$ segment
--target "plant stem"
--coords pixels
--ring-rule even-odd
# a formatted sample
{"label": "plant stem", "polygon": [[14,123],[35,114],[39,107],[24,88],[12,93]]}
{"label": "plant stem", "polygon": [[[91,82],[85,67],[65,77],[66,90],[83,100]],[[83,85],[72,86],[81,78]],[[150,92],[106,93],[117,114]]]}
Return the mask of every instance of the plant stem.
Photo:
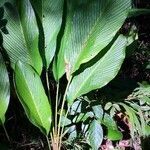
{"label": "plant stem", "polygon": [[[69,108],[68,108],[64,118],[64,120],[67,118],[69,112]],[[64,121],[62,127],[61,134],[60,135],[62,135],[64,129],[65,121]],[[60,136],[60,137],[61,137],[62,136]]]}
{"label": "plant stem", "polygon": [[51,150],[51,146],[48,136],[46,136],[47,143],[48,147],[49,150]]}
{"label": "plant stem", "polygon": [[50,88],[49,84],[50,86],[49,82],[48,71],[46,71],[46,82],[48,90],[48,94],[49,102],[51,100],[50,93]]}
{"label": "plant stem", "polygon": [[57,84],[56,98],[55,111],[55,132],[57,135],[57,118],[58,108],[58,104],[59,90],[59,80]]}
{"label": "plant stem", "polygon": [[[46,81],[48,92],[48,98],[51,105],[51,101],[50,90],[50,86],[48,74],[48,70],[46,70]],[[46,136],[47,143],[48,145],[48,149],[51,150],[51,146],[48,136]]]}
{"label": "plant stem", "polygon": [[10,142],[10,138],[6,129],[4,124],[2,123],[3,128],[6,136],[9,142]]}
{"label": "plant stem", "polygon": [[[68,89],[71,81],[71,77],[67,84],[66,89],[64,94],[62,103],[60,113],[60,115],[58,127],[58,139],[60,136],[60,125],[62,117],[64,106],[67,94]],[[61,143],[59,143],[60,146],[58,147],[61,147]],[[58,141],[60,141],[59,139]]]}
{"label": "plant stem", "polygon": [[[65,123],[65,121],[64,121],[62,127],[60,137],[60,142],[59,143],[63,142],[62,141],[62,137],[64,129]],[[68,106],[67,112],[66,112],[64,120],[67,120],[66,119],[69,112],[69,108]],[[59,150],[60,150],[61,146],[61,143],[59,146]]]}

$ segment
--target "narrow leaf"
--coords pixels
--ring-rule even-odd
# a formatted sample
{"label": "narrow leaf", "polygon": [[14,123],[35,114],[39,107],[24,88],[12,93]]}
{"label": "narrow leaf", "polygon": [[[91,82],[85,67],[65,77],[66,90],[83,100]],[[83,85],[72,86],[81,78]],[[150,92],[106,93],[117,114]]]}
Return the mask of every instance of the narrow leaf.
{"label": "narrow leaf", "polygon": [[123,106],[126,111],[126,114],[129,116],[128,119],[130,123],[130,129],[131,133],[130,133],[132,138],[133,136],[134,138],[134,133],[137,132],[138,132],[141,137],[142,135],[142,127],[140,122],[139,119],[136,114],[138,112],[136,111],[131,107],[123,103],[118,103],[122,106]]}
{"label": "narrow leaf", "polygon": [[44,134],[48,134],[50,129],[51,121],[51,108],[46,95],[41,81],[39,75],[35,72],[31,66],[23,64],[20,62],[18,62],[15,69],[15,80],[16,90],[20,101],[30,121],[41,130]]}
{"label": "narrow leaf", "polygon": [[118,37],[118,38],[107,53],[97,62],[92,66],[86,69],[81,73],[73,78],[73,79],[70,85],[67,95],[67,99],[70,104],[78,97],[91,91],[95,89],[100,88],[104,86],[112,80],[117,74],[120,68],[125,57],[126,39],[125,37],[121,36]]}
{"label": "narrow leaf", "polygon": [[1,53],[0,54],[0,124],[5,122],[5,114],[7,110],[9,102],[10,96],[10,87],[8,73],[3,59]]}

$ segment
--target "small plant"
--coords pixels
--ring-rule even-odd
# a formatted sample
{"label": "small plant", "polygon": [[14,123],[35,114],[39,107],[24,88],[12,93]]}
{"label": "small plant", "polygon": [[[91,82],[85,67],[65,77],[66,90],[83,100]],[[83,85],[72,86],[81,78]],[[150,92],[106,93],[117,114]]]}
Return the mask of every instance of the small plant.
{"label": "small plant", "polygon": [[[124,60],[126,48],[134,41],[129,36],[125,36],[119,33],[119,31],[128,16],[131,9],[131,0],[75,0],[77,1],[69,0],[41,0],[37,1],[33,0],[1,0],[0,4],[2,12],[1,19],[5,22],[1,29],[3,38],[3,45],[4,49],[0,54],[0,122],[4,127],[5,115],[9,103],[10,93],[10,87],[8,74],[4,60],[4,54],[7,54],[10,61],[9,65],[13,70],[13,85],[20,101],[29,120],[45,135],[49,145],[49,149],[60,150],[63,144],[72,148],[71,142],[78,149],[83,148],[87,145],[96,150],[99,148],[103,140],[103,132],[102,125],[108,129],[108,138],[117,140],[122,138],[122,134],[118,129],[116,124],[109,114],[104,112],[101,105],[89,100],[85,101],[86,94],[93,90],[99,89],[109,83],[117,74]],[[51,90],[50,82],[54,77],[56,89]],[[119,110],[121,105],[127,110],[125,103],[115,104]],[[81,122],[81,131],[79,134],[77,126]],[[81,139],[80,143],[76,142],[76,138]],[[67,140],[62,139],[66,134]],[[42,83],[46,79],[46,85]]]}
{"label": "small plant", "polygon": [[[138,84],[141,86],[137,88],[122,102],[110,102],[106,103],[105,108],[106,111],[109,111],[110,116],[116,120],[122,120],[119,122],[124,122],[120,125],[118,125],[119,130],[123,131],[122,133],[124,132],[129,135],[127,140],[119,143],[121,146],[122,144],[124,148],[127,147],[131,147],[135,149],[141,149],[141,139],[139,138],[143,137],[144,138],[149,136],[150,134],[150,122],[149,118],[150,112],[149,114],[150,108],[150,96],[149,89],[150,87],[148,83],[144,83],[144,81],[142,84]],[[126,125],[126,131],[124,131],[125,127]]]}

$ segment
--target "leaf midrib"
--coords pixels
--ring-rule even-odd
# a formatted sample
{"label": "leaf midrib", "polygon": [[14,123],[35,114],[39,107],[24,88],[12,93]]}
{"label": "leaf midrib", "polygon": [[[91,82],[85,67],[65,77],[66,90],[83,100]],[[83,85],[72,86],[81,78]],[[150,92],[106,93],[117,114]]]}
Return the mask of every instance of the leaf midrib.
{"label": "leaf midrib", "polygon": [[[98,63],[97,61],[97,64],[94,69],[93,67],[93,70],[92,70],[90,75],[88,76],[87,76],[86,80],[83,80],[86,82],[82,82],[82,83],[78,89],[78,90],[72,99],[71,98],[72,101],[76,99],[74,98],[77,97],[78,93],[79,95],[79,92],[89,79],[93,74],[98,67],[99,65],[106,56],[107,55],[109,55],[107,54],[111,52],[109,50],[101,59]],[[116,46],[115,45],[111,45],[114,46],[110,49],[112,49]],[[117,40],[119,40],[118,38]],[[88,69],[90,69],[89,67]],[[114,44],[115,44],[115,43],[114,42]],[[86,71],[86,70],[85,69],[85,71]]]}
{"label": "leaf midrib", "polygon": [[[34,98],[35,97],[31,95],[33,95],[31,92],[30,88],[29,88],[26,80],[25,79],[24,73],[21,71],[20,66],[19,69],[20,70],[23,77],[23,79],[25,82],[26,87],[29,92],[29,96],[30,95],[33,100]],[[34,105],[35,109],[36,107],[36,112],[39,118],[41,123],[43,126],[44,128],[44,125],[40,116],[37,110],[38,110],[35,103],[33,102],[35,101],[31,101]]]}
{"label": "leaf midrib", "polygon": [[[76,64],[78,62],[80,62],[80,59],[85,51],[85,49],[89,40],[90,40],[93,35],[93,31],[95,31],[96,30],[98,26],[97,25],[100,20],[103,16],[104,13],[105,15],[105,11],[110,4],[111,4],[109,0],[107,4],[106,4],[104,9],[103,12],[100,12],[99,16],[96,20],[88,35],[87,34],[87,39],[85,39],[85,42],[84,40],[83,45],[80,50],[84,50],[80,52],[82,53],[79,53],[78,57],[77,58],[75,63],[74,64]],[[75,66],[77,66],[78,69],[79,65],[75,65],[74,66],[71,72],[73,73],[75,68],[77,67]],[[102,29],[103,28],[101,28],[100,33]],[[102,25],[105,26],[105,25],[106,24]]]}
{"label": "leaf midrib", "polygon": [[[20,27],[22,32],[24,42],[26,45],[26,47],[29,53],[30,54],[30,49],[27,41],[27,36],[26,38],[25,32],[23,28],[23,24],[21,20],[21,18],[18,7],[17,5],[17,9],[16,9],[18,13],[18,16],[20,21],[19,25],[20,23]],[[29,54],[29,56],[31,60],[33,66],[33,61],[31,55],[30,56]],[[30,1],[29,2],[30,4]]]}

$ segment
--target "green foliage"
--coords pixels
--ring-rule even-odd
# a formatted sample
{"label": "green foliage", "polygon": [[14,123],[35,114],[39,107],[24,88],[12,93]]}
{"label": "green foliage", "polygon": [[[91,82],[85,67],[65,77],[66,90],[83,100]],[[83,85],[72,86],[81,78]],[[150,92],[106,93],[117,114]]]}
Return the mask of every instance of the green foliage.
{"label": "green foliage", "polygon": [[42,50],[44,53],[44,48],[45,50],[46,65],[47,69],[48,69],[51,62],[55,54],[56,48],[56,46],[57,36],[61,27],[63,11],[63,6],[64,0],[31,0],[32,4],[33,2],[33,7],[34,7],[42,24],[42,26],[43,26],[41,30],[43,30],[44,37],[44,43],[45,43]]}
{"label": "green foliage", "polygon": [[[70,108],[70,110],[67,118],[66,121],[64,117],[63,116],[63,120],[65,127],[65,131],[68,131],[68,135],[69,137],[67,141],[75,145],[78,144],[78,139],[85,144],[87,144],[93,148],[91,149],[99,149],[97,148],[101,145],[102,139],[105,135],[106,137],[113,141],[120,140],[123,138],[122,134],[117,127],[117,125],[113,118],[108,114],[106,113],[101,105],[99,105],[99,102],[92,100],[92,101],[86,97],[83,97],[74,102]],[[105,126],[107,130],[107,135],[104,134],[102,126]],[[81,130],[78,130],[78,129],[80,125]],[[86,101],[89,100],[89,102]],[[68,145],[67,142],[66,145]]]}
{"label": "green foliage", "polygon": [[[137,134],[141,137],[149,136],[150,122],[149,118],[150,114],[150,106],[149,108],[150,100],[150,95],[149,88],[150,90],[150,85],[146,83],[145,85],[144,83],[139,85],[141,86],[137,88],[133,91],[133,93],[129,95],[125,102],[113,103],[108,102],[105,106],[105,110],[109,110],[111,116],[113,116],[117,113],[115,112],[123,112],[127,120],[128,121],[124,120],[128,125],[130,130],[130,133],[133,139]],[[124,111],[122,109],[123,107]]]}
{"label": "green foliage", "polygon": [[87,62],[93,58],[109,44],[124,22],[127,17],[129,11],[131,6],[131,1],[129,0],[94,0],[90,2],[87,0],[81,0],[83,1],[77,0],[78,1],[67,0],[67,17],[65,31],[62,41],[59,53],[57,57],[56,67],[55,72],[56,78],[58,81],[66,71],[67,77],[68,79],[78,68],[79,70],[80,65]]}
{"label": "green foliage", "polygon": [[[149,112],[149,85],[143,86],[133,92],[133,94],[139,102],[131,102],[128,100],[116,103],[112,101],[108,103],[103,101],[99,102],[83,95],[88,95],[89,92],[102,88],[115,78],[119,71],[125,58],[126,49],[130,51],[131,47],[137,38],[137,34],[132,27],[129,35],[123,35],[118,32],[131,12],[131,0],[75,0],[77,1],[69,0],[65,1],[61,0],[37,0],[2,0],[0,4],[0,20],[4,24],[0,26],[3,38],[3,46],[10,60],[10,64],[14,78],[13,86],[28,118],[31,122],[41,130],[41,132],[47,136],[47,141],[49,142],[48,136],[50,132],[53,149],[54,147],[60,149],[63,142],[71,149],[91,148],[95,150],[99,149],[104,137],[113,141],[120,140],[124,137],[114,120],[114,116],[123,109],[123,114],[126,115],[131,125],[129,127],[133,138],[137,132],[141,136],[147,136],[150,127],[147,112]],[[9,102],[9,79],[5,64],[0,54],[0,108],[0,119],[3,124],[5,115]],[[51,94],[49,79],[52,71],[53,73],[57,89]],[[60,82],[65,80],[61,77],[66,74],[67,84]],[[65,141],[61,141],[64,135],[69,138]],[[51,104],[55,104],[55,108],[52,108]],[[106,111],[104,110],[103,104],[105,104]],[[62,10],[67,8],[67,12]],[[79,139],[82,141],[78,144]],[[52,111],[55,112],[52,116]],[[65,86],[65,90],[60,90],[64,88]]]}
{"label": "green foliage", "polygon": [[5,13],[4,18],[8,20],[7,26],[8,34],[4,34],[3,37],[3,45],[9,56],[13,69],[15,65],[19,60],[25,63],[27,63],[33,66],[39,74],[41,73],[42,69],[42,61],[38,48],[38,43],[39,33],[36,19],[35,14],[29,0],[25,0],[19,1],[12,0],[4,1],[4,0],[0,3],[5,6],[4,7]]}
{"label": "green foliage", "polygon": [[113,141],[122,139],[123,135],[122,134],[118,129],[116,124],[112,117],[106,113],[105,113],[103,121],[103,124],[107,127],[108,133],[107,134],[107,138]]}
{"label": "green foliage", "polygon": [[10,96],[10,88],[9,79],[6,67],[3,59],[1,53],[0,54],[0,124],[5,122],[5,114],[8,107]]}
{"label": "green foliage", "polygon": [[101,126],[97,120],[93,120],[91,124],[90,125],[88,132],[87,142],[88,140],[88,142],[91,146],[93,150],[97,150],[100,146],[102,142],[103,138],[103,131]]}
{"label": "green foliage", "polygon": [[[92,90],[103,87],[104,86],[114,78],[118,72],[125,57],[125,50],[127,42],[126,38],[122,36],[119,36],[117,40],[114,43],[109,50],[105,49],[106,53],[106,54],[93,65],[90,67],[86,68],[83,72],[78,75],[74,77],[69,87],[69,89],[67,95],[67,99],[70,105],[72,104],[73,100],[74,100],[78,97],[91,91]],[[79,83],[81,83],[79,88]]]}
{"label": "green foliage", "polygon": [[15,70],[15,74],[14,76],[16,91],[18,95],[20,101],[23,106],[26,113],[30,121],[36,126],[40,128],[40,129],[43,133],[48,135],[48,134],[50,130],[50,126],[52,119],[51,113],[51,109],[49,104],[48,99],[43,88],[43,86],[39,76],[34,70],[31,66],[27,65],[24,64],[19,61],[16,65]]}

